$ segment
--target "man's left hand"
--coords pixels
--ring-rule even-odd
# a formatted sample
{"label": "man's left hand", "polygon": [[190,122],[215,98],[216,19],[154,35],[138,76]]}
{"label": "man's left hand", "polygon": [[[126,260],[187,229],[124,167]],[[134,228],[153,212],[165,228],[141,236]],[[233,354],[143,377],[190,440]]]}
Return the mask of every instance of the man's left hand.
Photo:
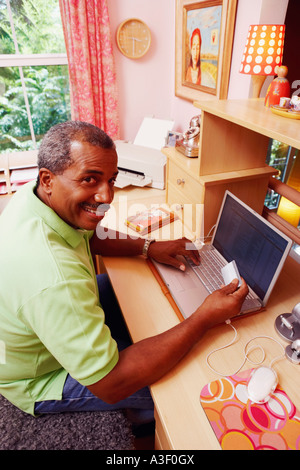
{"label": "man's left hand", "polygon": [[185,271],[185,265],[177,257],[177,255],[181,255],[189,257],[195,264],[200,265],[200,256],[198,251],[191,241],[186,238],[181,239],[174,240],[168,241],[156,241],[155,243],[151,243],[148,250],[148,257],[154,259],[155,261],[173,266],[180,270]]}

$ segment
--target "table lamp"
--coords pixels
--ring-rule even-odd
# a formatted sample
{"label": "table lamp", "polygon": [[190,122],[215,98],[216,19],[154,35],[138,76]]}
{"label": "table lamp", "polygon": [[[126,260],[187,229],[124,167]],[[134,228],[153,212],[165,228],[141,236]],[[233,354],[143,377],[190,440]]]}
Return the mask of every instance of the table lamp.
{"label": "table lamp", "polygon": [[258,98],[263,84],[267,75],[276,75],[275,68],[282,64],[283,49],[285,29],[285,25],[274,25],[262,24],[260,25],[250,25],[240,69],[240,73],[251,75],[253,84],[253,98]]}

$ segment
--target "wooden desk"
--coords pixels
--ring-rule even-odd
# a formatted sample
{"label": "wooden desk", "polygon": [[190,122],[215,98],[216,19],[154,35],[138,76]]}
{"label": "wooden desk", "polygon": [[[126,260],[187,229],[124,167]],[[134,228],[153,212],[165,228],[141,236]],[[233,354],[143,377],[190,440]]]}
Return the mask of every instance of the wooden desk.
{"label": "wooden desk", "polygon": [[[202,408],[199,399],[201,388],[211,381],[219,377],[207,367],[205,360],[208,352],[227,343],[233,338],[233,331],[228,325],[221,325],[210,330],[185,358],[170,372],[162,379],[150,387],[155,404],[156,420],[156,449],[190,450],[201,449],[220,449],[219,444]],[[135,342],[149,336],[158,334],[176,325],[179,321],[176,315],[152,274],[145,260],[139,256],[138,258],[104,258],[103,262],[110,278],[133,340]],[[293,306],[300,301],[299,291],[300,265],[290,257],[286,263],[265,312],[236,320],[234,324],[238,332],[238,339],[234,345],[213,355],[210,361],[214,367],[229,375],[239,367],[243,359],[243,351],[245,343],[256,335],[267,335],[273,337],[284,345],[288,344],[280,339],[274,328],[275,319],[280,313],[290,312]],[[300,387],[300,367],[285,359],[276,362],[274,366],[278,374],[280,384],[286,391],[298,409],[300,409],[300,397],[298,392]],[[279,345],[268,339],[260,339],[255,342],[262,345],[266,353],[266,359],[264,364],[268,365],[274,357],[280,355],[282,351]],[[251,358],[259,360],[259,352],[254,352]],[[251,364],[245,363],[243,370],[251,368]],[[163,197],[163,191],[161,195],[157,194],[158,198]],[[152,197],[148,202],[153,203]]]}

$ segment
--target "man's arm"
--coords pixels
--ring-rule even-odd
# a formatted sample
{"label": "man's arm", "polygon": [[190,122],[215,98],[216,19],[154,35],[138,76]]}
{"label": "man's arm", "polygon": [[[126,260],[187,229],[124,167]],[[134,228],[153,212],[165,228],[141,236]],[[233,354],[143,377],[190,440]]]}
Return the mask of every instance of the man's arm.
{"label": "man's arm", "polygon": [[109,229],[103,229],[100,233],[96,231],[90,240],[90,246],[92,254],[96,254],[106,256],[134,256],[141,255],[143,248],[145,240],[139,237],[130,237],[123,233]]}
{"label": "man's arm", "polygon": [[193,315],[166,332],[140,341],[121,351],[119,361],[113,370],[106,376],[96,383],[88,387],[91,392],[108,403],[115,403],[125,398],[141,388],[153,384],[173,368],[190,350],[213,325],[221,323],[239,313],[243,301],[248,292],[248,287],[243,279],[241,287],[237,289],[238,280],[234,280],[231,284],[216,291],[208,297]]}
{"label": "man's arm", "polygon": [[[137,237],[133,238],[109,229],[101,232],[102,238],[95,232],[90,241],[90,246],[92,254],[96,254],[104,256],[137,256],[142,254],[145,239]],[[182,239],[166,241],[159,241],[150,244],[148,251],[148,256],[161,263],[168,264],[180,269],[185,269],[184,265],[177,259],[177,255],[189,256],[195,264],[199,264],[200,258],[198,251],[188,239],[182,237]]]}

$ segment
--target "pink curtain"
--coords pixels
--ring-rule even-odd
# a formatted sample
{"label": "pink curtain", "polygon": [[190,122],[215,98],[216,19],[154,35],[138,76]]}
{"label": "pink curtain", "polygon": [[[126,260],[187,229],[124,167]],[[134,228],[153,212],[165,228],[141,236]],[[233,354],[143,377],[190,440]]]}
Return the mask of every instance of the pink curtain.
{"label": "pink curtain", "polygon": [[69,64],[70,86],[72,113],[72,119],[86,121],[96,125],[102,129],[113,139],[119,138],[119,125],[116,77],[107,4],[107,0],[59,0],[63,27]]}

